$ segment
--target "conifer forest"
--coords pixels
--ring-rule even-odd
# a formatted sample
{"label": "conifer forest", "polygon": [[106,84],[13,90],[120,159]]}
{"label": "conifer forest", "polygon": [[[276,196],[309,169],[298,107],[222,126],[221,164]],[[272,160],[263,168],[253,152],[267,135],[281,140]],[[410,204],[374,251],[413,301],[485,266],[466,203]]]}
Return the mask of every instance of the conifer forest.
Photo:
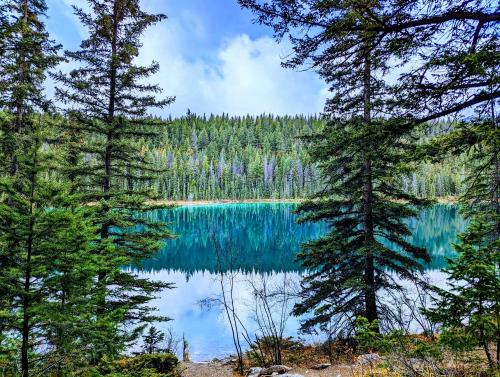
{"label": "conifer forest", "polygon": [[2,377],[120,377],[303,376],[366,377],[500,376],[500,4],[493,0],[0,0],[0,372]]}

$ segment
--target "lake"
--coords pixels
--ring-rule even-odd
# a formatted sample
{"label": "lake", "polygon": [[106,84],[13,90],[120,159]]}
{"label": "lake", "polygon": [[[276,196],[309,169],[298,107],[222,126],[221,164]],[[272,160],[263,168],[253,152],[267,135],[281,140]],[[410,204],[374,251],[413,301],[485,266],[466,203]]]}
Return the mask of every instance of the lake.
{"label": "lake", "polygon": [[[234,276],[235,307],[242,322],[251,330],[254,320],[252,284],[264,282],[276,286],[284,281],[298,284],[302,272],[300,265],[294,259],[301,243],[321,236],[327,229],[326,224],[297,224],[293,210],[296,205],[291,203],[263,203],[259,204],[227,204],[179,207],[173,210],[158,210],[151,214],[155,219],[168,223],[175,234],[179,235],[176,239],[167,241],[165,248],[153,258],[143,261],[140,274],[158,280],[175,283],[176,289],[163,291],[153,303],[159,310],[159,314],[171,317],[172,321],[157,325],[164,330],[169,329],[179,337],[183,336],[188,340],[192,361],[202,361],[234,354],[231,332],[220,306],[214,304],[221,295],[221,276]],[[466,227],[456,206],[441,204],[424,210],[419,218],[407,220],[414,232],[411,241],[414,245],[426,247],[432,255],[432,261],[428,267],[428,273],[434,281],[444,278],[439,271],[454,254],[451,243],[456,241],[456,235]],[[284,334],[296,336],[299,326],[299,319],[289,316]]]}

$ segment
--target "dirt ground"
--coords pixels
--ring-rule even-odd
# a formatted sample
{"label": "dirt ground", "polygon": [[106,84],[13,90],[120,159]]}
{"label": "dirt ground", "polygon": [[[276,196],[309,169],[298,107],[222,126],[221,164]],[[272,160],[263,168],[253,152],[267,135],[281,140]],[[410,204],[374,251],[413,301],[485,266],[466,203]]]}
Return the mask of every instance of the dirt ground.
{"label": "dirt ground", "polygon": [[[182,363],[182,377],[232,377],[237,375],[233,373],[232,366],[222,363],[209,362],[211,363]],[[335,365],[323,370],[302,369],[302,368],[293,369],[290,373],[295,373],[303,375],[305,377],[356,377],[360,375],[362,371],[357,367],[346,365]],[[370,372],[367,368],[364,372]]]}
{"label": "dirt ground", "polygon": [[221,363],[185,363],[181,363],[182,377],[232,377],[233,375],[232,369],[231,365],[224,365]]}

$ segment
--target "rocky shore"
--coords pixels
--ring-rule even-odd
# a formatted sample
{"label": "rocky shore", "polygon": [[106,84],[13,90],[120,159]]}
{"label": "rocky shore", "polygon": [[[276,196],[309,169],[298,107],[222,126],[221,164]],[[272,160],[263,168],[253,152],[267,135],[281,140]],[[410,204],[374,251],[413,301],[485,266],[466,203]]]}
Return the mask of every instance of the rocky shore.
{"label": "rocky shore", "polygon": [[[376,354],[359,355],[357,362],[353,364],[346,364],[332,365],[329,363],[323,363],[312,365],[309,367],[278,365],[271,366],[267,368],[256,367],[252,367],[247,370],[245,376],[248,377],[270,377],[274,376],[285,377],[350,377],[361,376],[373,372],[373,368],[380,362],[380,357]],[[235,371],[235,359],[231,358],[221,359],[215,359],[209,362],[196,363],[192,362],[182,363],[182,377],[230,377],[239,375]]]}

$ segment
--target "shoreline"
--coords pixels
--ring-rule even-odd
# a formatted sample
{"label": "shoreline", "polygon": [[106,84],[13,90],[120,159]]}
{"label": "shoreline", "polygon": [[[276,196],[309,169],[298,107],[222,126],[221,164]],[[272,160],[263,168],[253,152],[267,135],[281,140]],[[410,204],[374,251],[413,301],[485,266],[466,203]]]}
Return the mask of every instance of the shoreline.
{"label": "shoreline", "polygon": [[[307,199],[218,199],[216,200],[195,200],[191,201],[185,200],[159,200],[152,202],[152,204],[162,206],[180,206],[191,207],[209,205],[240,204],[278,204],[282,203],[284,204],[289,203],[298,204],[303,202]],[[440,197],[433,199],[438,204],[458,204],[458,197]]]}
{"label": "shoreline", "polygon": [[236,204],[269,204],[292,203],[300,203],[305,201],[305,199],[220,199],[216,200],[195,200],[191,201],[185,200],[160,200],[152,202],[156,205],[175,206],[194,206],[213,205]]}

